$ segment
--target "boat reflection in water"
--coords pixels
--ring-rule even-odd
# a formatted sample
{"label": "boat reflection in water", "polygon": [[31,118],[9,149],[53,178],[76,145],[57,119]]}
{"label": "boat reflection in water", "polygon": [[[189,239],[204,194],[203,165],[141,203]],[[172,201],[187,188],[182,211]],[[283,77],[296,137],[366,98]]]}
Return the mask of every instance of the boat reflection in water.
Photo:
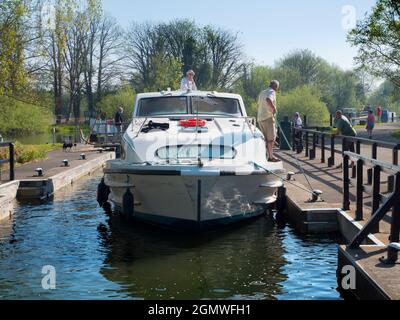
{"label": "boat reflection in water", "polygon": [[186,234],[177,234],[142,225],[129,225],[121,217],[113,216],[109,221],[109,227],[102,225],[99,229],[107,255],[104,265],[100,272],[106,279],[118,284],[123,292],[132,298],[147,299],[275,299],[282,289],[279,283],[288,279],[281,271],[285,263],[281,239],[274,225],[273,218],[263,217],[251,220],[244,224],[215,232],[190,236]]}

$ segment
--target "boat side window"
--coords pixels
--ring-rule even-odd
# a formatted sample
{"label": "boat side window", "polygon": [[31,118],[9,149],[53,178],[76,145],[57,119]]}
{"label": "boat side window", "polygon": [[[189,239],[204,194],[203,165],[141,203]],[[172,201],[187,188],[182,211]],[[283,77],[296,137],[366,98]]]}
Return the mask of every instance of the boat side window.
{"label": "boat side window", "polygon": [[162,159],[199,159],[197,158],[206,159],[235,159],[237,152],[234,148],[229,146],[211,145],[180,145],[178,146],[168,146],[159,148],[156,152],[156,156]]}
{"label": "boat side window", "polygon": [[219,115],[224,116],[228,116],[239,117],[243,115],[241,110],[239,101],[236,99],[228,98],[212,97],[208,96],[206,97],[193,97],[192,102],[192,113],[195,114],[198,112],[200,114]]}
{"label": "boat side window", "polygon": [[186,97],[155,97],[153,98],[144,98],[139,101],[138,112],[138,116],[141,117],[157,116],[174,115],[187,114],[187,101]]}

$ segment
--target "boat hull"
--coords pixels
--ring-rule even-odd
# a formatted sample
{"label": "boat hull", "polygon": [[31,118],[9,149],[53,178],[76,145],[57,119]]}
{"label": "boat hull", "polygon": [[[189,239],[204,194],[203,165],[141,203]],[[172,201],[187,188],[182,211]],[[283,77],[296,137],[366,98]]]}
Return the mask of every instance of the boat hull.
{"label": "boat hull", "polygon": [[[129,212],[130,218],[179,230],[208,229],[241,221],[259,216],[265,213],[267,207],[275,204],[277,188],[283,184],[276,176],[262,172],[250,172],[237,174],[237,172],[219,172],[203,170],[196,173],[191,170],[189,175],[182,170],[155,170],[151,171],[145,170],[121,170],[105,169],[105,183],[110,189],[109,199],[115,206],[116,210],[123,213]],[[124,204],[124,196],[128,191],[133,194],[133,201]],[[127,204],[131,208],[126,208]]]}

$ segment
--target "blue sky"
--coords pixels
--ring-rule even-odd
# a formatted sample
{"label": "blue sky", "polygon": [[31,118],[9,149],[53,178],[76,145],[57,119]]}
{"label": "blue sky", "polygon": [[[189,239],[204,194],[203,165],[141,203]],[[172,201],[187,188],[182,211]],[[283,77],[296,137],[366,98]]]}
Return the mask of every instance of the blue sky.
{"label": "blue sky", "polygon": [[210,24],[239,33],[240,39],[244,46],[244,50],[248,58],[260,64],[272,65],[284,55],[296,49],[303,48],[308,48],[328,61],[347,69],[352,68],[356,49],[351,47],[346,41],[346,30],[342,27],[355,16],[357,20],[363,18],[366,12],[371,10],[376,0],[305,0],[301,1],[289,0],[274,1],[268,0],[197,0],[193,1],[173,0],[103,0],[105,11],[117,18],[121,26],[128,27],[131,21],[140,22],[150,21],[157,22],[165,22],[179,18],[186,18],[191,19],[202,25]]}

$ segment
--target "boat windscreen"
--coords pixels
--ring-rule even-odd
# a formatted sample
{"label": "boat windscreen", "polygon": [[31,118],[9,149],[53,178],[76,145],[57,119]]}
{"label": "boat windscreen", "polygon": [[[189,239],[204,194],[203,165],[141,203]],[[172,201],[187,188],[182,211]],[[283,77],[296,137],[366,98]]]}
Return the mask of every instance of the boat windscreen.
{"label": "boat windscreen", "polygon": [[239,101],[237,99],[229,98],[223,98],[211,96],[204,97],[193,97],[192,108],[192,113],[197,115],[197,113],[202,114],[227,116],[239,117],[243,115],[242,114]]}
{"label": "boat windscreen", "polygon": [[144,98],[139,101],[138,112],[138,116],[141,117],[159,116],[168,115],[174,115],[187,114],[187,108],[186,97],[156,97],[152,98]]}

